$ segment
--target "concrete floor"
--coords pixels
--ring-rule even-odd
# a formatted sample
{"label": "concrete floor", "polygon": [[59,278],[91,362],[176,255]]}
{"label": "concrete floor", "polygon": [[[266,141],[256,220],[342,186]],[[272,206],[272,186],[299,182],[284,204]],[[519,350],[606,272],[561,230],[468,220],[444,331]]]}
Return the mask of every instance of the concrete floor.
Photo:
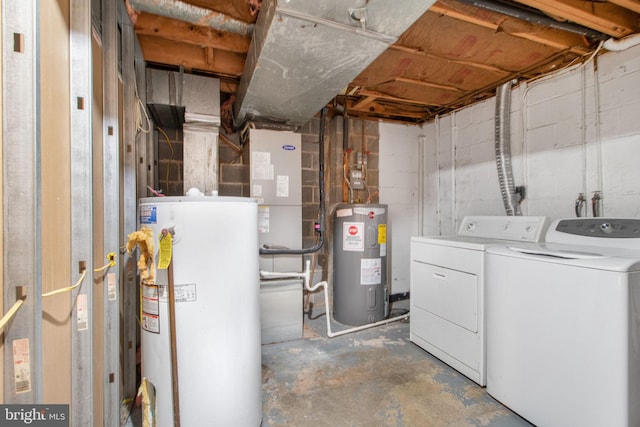
{"label": "concrete floor", "polygon": [[[530,426],[527,422],[490,397],[484,389],[409,341],[409,322],[402,321],[330,339],[326,337],[326,319],[323,313],[311,320],[305,316],[304,339],[262,346],[263,384],[263,427],[292,426],[414,426],[418,427],[489,426],[493,427]],[[333,332],[347,327],[332,323]]]}
{"label": "concrete floor", "polygon": [[[334,427],[350,426],[355,427],[460,427],[464,426],[503,427],[530,426],[530,424],[490,397],[484,389],[409,341],[409,321],[401,321],[329,339],[326,335],[326,319],[323,313],[305,316],[304,339],[262,346],[263,398],[263,427],[293,426]],[[142,425],[139,407],[135,407],[125,423],[125,427],[138,427]],[[335,332],[347,327],[334,322],[331,329]]]}

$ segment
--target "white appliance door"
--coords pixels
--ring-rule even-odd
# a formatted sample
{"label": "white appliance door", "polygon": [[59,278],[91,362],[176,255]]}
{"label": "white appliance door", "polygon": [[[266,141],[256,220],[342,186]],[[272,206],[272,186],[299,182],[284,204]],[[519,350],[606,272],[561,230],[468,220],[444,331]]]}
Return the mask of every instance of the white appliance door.
{"label": "white appliance door", "polygon": [[[639,425],[637,405],[639,376],[637,367],[640,363],[637,349],[630,349],[629,329],[632,312],[629,305],[638,303],[637,286],[630,292],[629,274],[567,265],[557,262],[544,262],[548,257],[541,255],[523,255],[511,256],[505,251],[499,254],[489,251],[487,258],[486,310],[487,314],[487,390],[493,397],[538,426],[620,426]],[[636,301],[629,302],[630,293]]]}

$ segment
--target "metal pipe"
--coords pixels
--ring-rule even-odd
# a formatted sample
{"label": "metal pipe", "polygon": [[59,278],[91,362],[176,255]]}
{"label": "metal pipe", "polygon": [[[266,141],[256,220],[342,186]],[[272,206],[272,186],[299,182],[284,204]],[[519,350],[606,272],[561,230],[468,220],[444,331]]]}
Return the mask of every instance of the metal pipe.
{"label": "metal pipe", "polygon": [[236,34],[247,37],[251,37],[255,25],[243,22],[229,17],[229,16],[207,9],[199,7],[177,0],[128,0],[130,5],[137,11],[153,14],[202,26],[208,26],[215,29]]}
{"label": "metal pipe", "polygon": [[554,19],[540,13],[537,10],[533,9],[506,3],[498,0],[459,0],[460,2],[480,8],[503,14],[512,17],[532,23],[541,25],[593,38],[599,40],[604,40],[610,37],[605,34],[580,25],[566,22],[559,22]]}
{"label": "metal pipe", "polygon": [[496,97],[495,134],[495,148],[498,177],[503,201],[507,215],[521,215],[514,184],[513,172],[511,163],[510,144],[510,118],[511,96],[511,82],[507,82],[497,88]]}
{"label": "metal pipe", "polygon": [[594,191],[593,196],[591,200],[592,204],[592,211],[593,217],[598,217],[602,216],[601,207],[601,202],[602,198],[600,192],[598,191]]}
{"label": "metal pipe", "polygon": [[304,287],[308,292],[313,292],[322,286],[324,294],[326,317],[327,336],[331,338],[366,329],[390,323],[395,321],[408,319],[411,313],[406,313],[402,315],[386,319],[376,322],[358,326],[334,332],[331,329],[331,320],[328,290],[328,281],[322,281],[313,286],[310,285],[310,262],[308,259],[305,264],[305,271],[301,273],[283,273],[260,271],[261,278],[304,278]]}
{"label": "metal pipe", "polygon": [[325,228],[325,212],[324,163],[324,159],[325,155],[324,150],[324,136],[327,111],[327,107],[324,107],[321,111],[319,135],[319,202],[320,216],[319,220],[320,226],[319,232],[320,236],[318,243],[312,247],[300,249],[293,249],[271,248],[265,245],[258,250],[261,255],[292,255],[307,254],[319,251],[322,247],[324,242]]}
{"label": "metal pipe", "polygon": [[575,202],[575,211],[576,217],[580,217],[582,216],[582,212],[585,204],[585,200],[584,193],[579,193],[579,195]]}

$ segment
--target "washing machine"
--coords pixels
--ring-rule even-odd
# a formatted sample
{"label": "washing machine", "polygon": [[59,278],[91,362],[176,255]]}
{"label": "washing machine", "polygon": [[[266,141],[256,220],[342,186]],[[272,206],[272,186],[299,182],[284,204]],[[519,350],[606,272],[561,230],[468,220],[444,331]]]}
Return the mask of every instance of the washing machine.
{"label": "washing machine", "polygon": [[487,279],[492,283],[487,288],[487,391],[495,398],[537,426],[623,427],[640,425],[640,219],[600,218],[577,218],[553,221],[542,244],[490,247],[487,251]]}
{"label": "washing machine", "polygon": [[548,217],[506,216],[468,216],[463,219],[457,235],[412,237],[410,251],[410,309],[411,313],[410,334],[411,341],[482,386],[486,385],[486,350],[484,296],[485,288],[485,251],[492,245],[519,242],[537,242],[541,240],[548,225]]}

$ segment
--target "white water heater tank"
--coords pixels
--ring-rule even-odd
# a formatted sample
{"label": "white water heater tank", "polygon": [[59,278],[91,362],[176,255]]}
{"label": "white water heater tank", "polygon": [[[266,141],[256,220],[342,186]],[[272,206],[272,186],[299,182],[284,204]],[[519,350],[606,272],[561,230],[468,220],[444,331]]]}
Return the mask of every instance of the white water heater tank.
{"label": "white water heater tank", "polygon": [[[172,257],[174,278],[180,418],[182,426],[260,426],[262,417],[261,380],[261,356],[257,213],[257,203],[255,199],[226,197],[187,196],[146,198],[139,200],[139,226],[153,229],[155,266],[158,266],[159,237],[163,229],[174,230]],[[174,426],[169,318],[167,296],[168,270],[156,269],[156,287],[142,284],[141,337],[142,375],[156,387],[157,427]]]}

